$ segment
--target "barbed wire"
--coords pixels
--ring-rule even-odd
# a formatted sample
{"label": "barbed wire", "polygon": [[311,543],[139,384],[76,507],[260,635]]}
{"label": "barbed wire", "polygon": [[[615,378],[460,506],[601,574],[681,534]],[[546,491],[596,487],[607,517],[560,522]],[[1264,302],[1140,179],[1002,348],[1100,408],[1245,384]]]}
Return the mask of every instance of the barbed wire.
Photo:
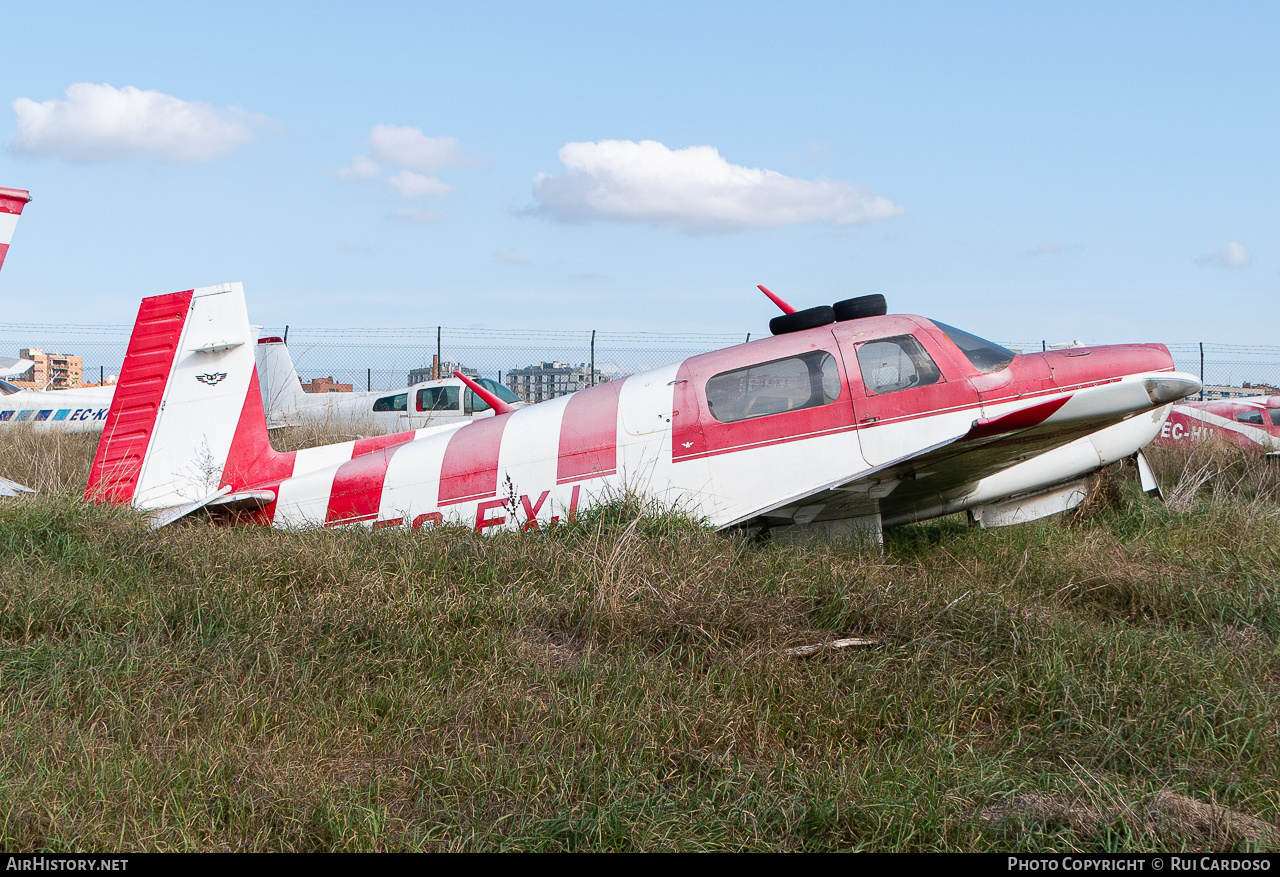
{"label": "barbed wire", "polygon": [[[389,390],[407,386],[412,371],[430,367],[436,355],[451,368],[461,367],[504,382],[511,372],[548,363],[589,370],[593,362],[600,381],[639,372],[766,335],[713,333],[662,333],[633,331],[502,329],[433,326],[425,327],[277,327],[264,327],[261,335],[287,336],[291,355],[303,381],[326,376],[359,390]],[[119,373],[132,327],[124,324],[61,324],[0,322],[0,356],[16,356],[23,347],[82,357],[84,382],[91,383]],[[1246,385],[1280,386],[1280,346],[1209,342],[1179,342],[1166,344],[1179,369],[1202,377],[1206,384],[1239,387]],[[1006,347],[1030,353],[1049,346],[1044,342],[1003,342]]]}

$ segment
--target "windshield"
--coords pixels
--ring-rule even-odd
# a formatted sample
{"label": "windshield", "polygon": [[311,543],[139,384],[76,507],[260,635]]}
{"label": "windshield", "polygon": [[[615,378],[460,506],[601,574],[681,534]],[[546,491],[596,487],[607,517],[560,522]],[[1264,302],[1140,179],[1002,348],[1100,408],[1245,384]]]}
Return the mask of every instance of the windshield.
{"label": "windshield", "polygon": [[1006,367],[1016,355],[1015,352],[989,341],[937,321],[933,321],[935,326],[941,330],[961,351],[975,368],[986,373],[998,372]]}
{"label": "windshield", "polygon": [[[516,403],[521,400],[508,388],[492,379],[486,378],[475,378],[476,382],[503,401],[510,403]],[[468,388],[466,398],[467,409],[474,411],[483,411],[491,409],[489,404],[480,398]]]}

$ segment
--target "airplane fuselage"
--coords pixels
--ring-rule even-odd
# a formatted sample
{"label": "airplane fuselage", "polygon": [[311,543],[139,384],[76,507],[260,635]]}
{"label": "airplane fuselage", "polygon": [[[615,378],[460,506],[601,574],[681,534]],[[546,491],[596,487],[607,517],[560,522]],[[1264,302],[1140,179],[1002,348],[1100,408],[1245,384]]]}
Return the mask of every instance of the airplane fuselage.
{"label": "airplane fuselage", "polygon": [[[738,345],[472,424],[412,432],[281,455],[275,478],[240,486],[275,496],[257,515],[258,520],[285,527],[363,523],[377,527],[461,524],[481,531],[494,527],[533,527],[570,517],[584,504],[630,491],[704,518],[717,527],[749,523],[780,527],[878,515],[889,525],[949,513],[1062,482],[1131,455],[1157,435],[1167,408],[1144,392],[1119,386],[1173,370],[1172,359],[1162,345],[1132,345],[1019,355],[994,372],[978,369],[938,326],[920,317],[891,316],[857,320]],[[971,431],[975,422],[1034,404],[1045,409],[1107,394],[1115,398],[1099,403],[1133,407],[1124,420],[1096,431],[1082,425],[1028,441],[1024,450],[1003,455],[999,465],[961,458],[934,471],[889,474],[817,504],[807,499]]]}
{"label": "airplane fuselage", "polygon": [[74,432],[100,432],[106,419],[114,392],[114,385],[102,387],[41,391],[27,390],[0,397],[0,426],[27,425],[38,430]]}

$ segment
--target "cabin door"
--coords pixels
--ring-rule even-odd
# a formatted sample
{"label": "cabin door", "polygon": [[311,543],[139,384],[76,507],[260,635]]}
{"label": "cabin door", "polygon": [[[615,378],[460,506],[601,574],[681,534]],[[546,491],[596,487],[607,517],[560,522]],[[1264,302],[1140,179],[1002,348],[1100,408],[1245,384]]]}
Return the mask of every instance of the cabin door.
{"label": "cabin door", "polygon": [[853,405],[863,455],[871,466],[882,466],[964,433],[980,413],[978,392],[944,349],[912,320],[899,318],[890,321],[876,320],[877,332],[860,331],[864,321],[852,320],[839,323],[833,328],[849,379]]}

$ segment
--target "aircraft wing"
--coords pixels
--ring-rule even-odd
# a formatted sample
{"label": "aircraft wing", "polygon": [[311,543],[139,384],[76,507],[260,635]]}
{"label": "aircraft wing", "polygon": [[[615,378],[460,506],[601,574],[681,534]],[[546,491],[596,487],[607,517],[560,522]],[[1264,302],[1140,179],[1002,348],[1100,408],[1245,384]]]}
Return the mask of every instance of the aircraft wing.
{"label": "aircraft wing", "polygon": [[966,495],[982,479],[1134,417],[1153,412],[1200,387],[1195,378],[1175,372],[1139,375],[1016,408],[999,416],[974,420],[967,431],[926,447],[914,449],[889,462],[784,499],[739,518],[730,525],[760,517],[780,523],[806,523],[878,514],[889,520]]}
{"label": "aircraft wing", "polygon": [[14,378],[19,377],[34,366],[33,360],[0,357],[0,378]]}

